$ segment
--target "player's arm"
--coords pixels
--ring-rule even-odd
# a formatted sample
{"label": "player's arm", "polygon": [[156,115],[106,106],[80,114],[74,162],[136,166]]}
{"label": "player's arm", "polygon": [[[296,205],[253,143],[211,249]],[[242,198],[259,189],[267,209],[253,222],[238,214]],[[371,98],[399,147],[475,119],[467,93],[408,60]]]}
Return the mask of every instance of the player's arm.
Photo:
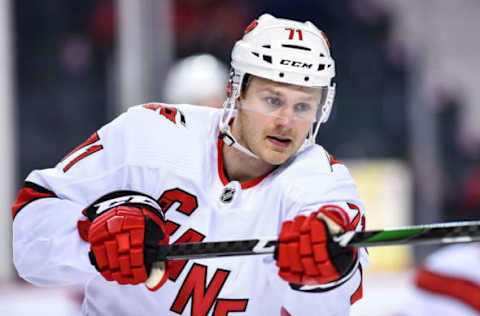
{"label": "player's arm", "polygon": [[[159,208],[154,205],[122,205],[121,211],[114,209],[103,212],[84,214],[87,206],[103,203],[99,198],[113,192],[129,190],[152,196],[156,187],[151,185],[162,178],[162,171],[157,167],[158,175],[148,166],[153,149],[164,148],[162,135],[176,125],[177,119],[180,124],[185,122],[183,115],[173,109],[154,104],[148,104],[135,107],[103,127],[64,158],[55,168],[34,171],[29,175],[12,208],[13,226],[13,253],[15,266],[20,276],[36,285],[65,285],[82,283],[100,274],[108,280],[132,284],[142,282],[149,276],[147,287],[154,288],[164,279],[161,269],[152,269],[147,251],[151,243],[167,243],[169,238],[165,234]],[[129,243],[125,242],[126,235],[137,238],[134,243],[129,238]],[[124,224],[119,227],[120,217]],[[140,245],[140,234],[144,238]],[[127,256],[131,261],[126,263]]]}
{"label": "player's arm", "polygon": [[101,196],[111,191],[130,188],[125,186],[128,169],[125,163],[123,145],[127,118],[123,115],[102,128],[90,138],[70,153],[54,168],[34,171],[29,174],[12,208],[13,228],[13,257],[15,266],[20,276],[29,281],[38,285],[65,285],[82,283],[99,274],[90,263],[88,255],[91,245],[80,237],[77,225],[87,218],[82,214],[82,210]]}
{"label": "player's arm", "polygon": [[88,244],[81,240],[76,228],[77,221],[81,218],[82,205],[74,201],[58,197],[54,190],[45,184],[39,185],[34,182],[26,181],[13,206],[13,219],[12,230],[13,262],[20,277],[37,285],[46,286],[79,284],[91,278],[95,271],[88,261]]}
{"label": "player's arm", "polygon": [[[279,243],[276,253],[277,265],[280,277],[291,284],[293,289],[301,291],[308,285],[309,290],[315,285],[323,291],[343,283],[353,276],[358,268],[360,257],[365,257],[364,250],[341,247],[332,235],[349,231],[361,231],[365,229],[365,213],[357,191],[357,187],[347,168],[327,152],[322,150],[320,155],[312,155],[310,160],[305,160],[305,164],[295,170],[296,182],[285,195],[288,210],[284,218],[279,235]],[[309,169],[309,173],[304,172]]]}
{"label": "player's arm", "polygon": [[277,249],[276,259],[277,273],[280,277],[282,304],[286,314],[298,316],[307,315],[313,310],[317,310],[321,313],[336,315],[348,315],[351,305],[362,297],[362,264],[369,262],[365,249],[344,249],[332,238],[332,234],[339,232],[353,230],[360,231],[364,229],[365,223],[361,203],[331,202],[316,207],[297,215],[291,216],[292,220],[284,221],[280,234],[280,243]]}

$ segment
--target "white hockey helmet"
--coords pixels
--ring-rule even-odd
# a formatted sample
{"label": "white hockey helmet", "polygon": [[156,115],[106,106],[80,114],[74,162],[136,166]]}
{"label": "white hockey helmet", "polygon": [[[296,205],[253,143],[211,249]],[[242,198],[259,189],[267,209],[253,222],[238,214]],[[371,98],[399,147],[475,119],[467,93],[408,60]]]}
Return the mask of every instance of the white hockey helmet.
{"label": "white hockey helmet", "polygon": [[[228,69],[224,64],[212,55],[208,54],[199,54],[184,58],[175,63],[170,69],[165,80],[163,92],[165,99],[167,103],[175,103],[198,104],[202,103],[201,100],[210,99],[215,97],[224,99],[226,95],[225,90],[226,83],[228,79]],[[211,104],[211,106],[221,106],[221,100],[219,104]]]}
{"label": "white hockey helmet", "polygon": [[324,92],[318,108],[316,119],[301,150],[314,143],[320,124],[328,121],[335,93],[335,86],[332,82],[335,72],[335,64],[330,55],[328,38],[311,22],[300,22],[287,19],[276,18],[269,14],[263,14],[246,28],[243,38],[236,42],[232,51],[231,71],[227,99],[224,104],[224,114],[220,123],[220,129],[225,143],[238,149],[252,156],[258,157],[247,149],[237,143],[231,134],[229,126],[229,122],[235,114],[237,101],[245,85],[244,80],[247,74],[252,75],[279,82],[308,87],[322,87]]}

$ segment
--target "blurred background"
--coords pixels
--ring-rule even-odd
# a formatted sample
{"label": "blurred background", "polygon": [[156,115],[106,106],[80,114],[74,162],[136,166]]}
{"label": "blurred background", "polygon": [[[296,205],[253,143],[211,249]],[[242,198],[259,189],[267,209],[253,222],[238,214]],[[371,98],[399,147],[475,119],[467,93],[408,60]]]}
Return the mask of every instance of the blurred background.
{"label": "blurred background", "polygon": [[[203,103],[220,106],[224,97],[225,73],[230,61],[230,50],[251,20],[266,12],[281,17],[311,21],[326,33],[332,45],[331,52],[336,62],[337,95],[330,120],[320,130],[317,141],[348,166],[359,185],[360,193],[367,206],[367,229],[479,218],[480,199],[480,120],[479,57],[480,2],[476,0],[295,0],[257,0],[253,1],[213,0],[118,0],[50,1],[0,0],[0,140],[4,152],[0,161],[0,173],[4,181],[0,188],[0,201],[5,211],[0,220],[0,314],[5,315],[28,315],[34,310],[36,315],[73,315],[79,308],[81,293],[71,289],[41,289],[27,284],[17,277],[11,259],[11,206],[24,179],[31,170],[51,167],[101,126],[132,105],[154,101],[174,103]],[[352,315],[406,315],[405,302],[415,284],[414,271],[438,246],[405,247],[371,248],[371,267],[365,270],[364,299],[354,305]],[[188,56],[210,54],[204,62],[177,64]],[[216,77],[201,77],[205,73]]]}

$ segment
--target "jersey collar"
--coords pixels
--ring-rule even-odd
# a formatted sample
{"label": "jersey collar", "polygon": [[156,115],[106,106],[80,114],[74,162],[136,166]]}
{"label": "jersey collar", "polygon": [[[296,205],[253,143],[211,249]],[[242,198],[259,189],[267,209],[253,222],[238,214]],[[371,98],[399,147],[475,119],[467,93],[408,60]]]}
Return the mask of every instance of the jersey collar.
{"label": "jersey collar", "polygon": [[[224,168],[223,158],[222,151],[224,144],[223,140],[220,138],[218,138],[217,145],[217,157],[218,173],[221,181],[223,185],[227,185],[230,181],[225,173]],[[273,170],[255,179],[251,180],[247,182],[241,183],[241,188],[243,189],[247,189],[252,187],[258,184],[259,183],[273,171]]]}

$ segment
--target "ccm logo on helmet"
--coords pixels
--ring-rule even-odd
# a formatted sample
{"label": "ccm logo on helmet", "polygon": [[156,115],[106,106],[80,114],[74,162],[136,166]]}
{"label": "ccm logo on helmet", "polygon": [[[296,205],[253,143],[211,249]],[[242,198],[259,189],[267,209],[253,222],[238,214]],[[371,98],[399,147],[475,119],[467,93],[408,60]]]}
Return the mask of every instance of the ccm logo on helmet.
{"label": "ccm logo on helmet", "polygon": [[308,69],[312,68],[313,64],[309,64],[298,61],[295,61],[284,59],[283,58],[280,62],[280,64],[285,65],[289,65],[293,67],[304,68],[308,68]]}

